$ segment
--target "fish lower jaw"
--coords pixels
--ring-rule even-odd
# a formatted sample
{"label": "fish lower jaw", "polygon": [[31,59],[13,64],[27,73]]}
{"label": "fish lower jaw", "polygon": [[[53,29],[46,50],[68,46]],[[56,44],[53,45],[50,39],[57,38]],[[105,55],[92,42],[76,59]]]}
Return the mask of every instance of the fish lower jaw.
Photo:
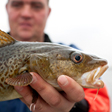
{"label": "fish lower jaw", "polygon": [[104,82],[101,80],[96,80],[93,84],[94,87],[92,88],[103,88],[104,86]]}
{"label": "fish lower jaw", "polygon": [[107,70],[108,66],[109,65],[103,65],[105,66],[101,66],[91,71],[84,73],[79,81],[79,83],[83,86],[81,87],[90,88],[103,88],[104,86],[104,82],[103,81],[99,79],[106,70]]}

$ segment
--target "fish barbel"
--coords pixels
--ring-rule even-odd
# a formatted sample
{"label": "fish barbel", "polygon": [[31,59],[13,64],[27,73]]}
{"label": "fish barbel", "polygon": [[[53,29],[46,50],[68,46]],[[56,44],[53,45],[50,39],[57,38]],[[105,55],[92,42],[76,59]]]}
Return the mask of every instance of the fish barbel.
{"label": "fish barbel", "polygon": [[20,98],[21,96],[15,91],[14,86],[25,86],[29,85],[32,81],[32,76],[29,72],[35,72],[39,74],[44,80],[50,84],[55,88],[60,91],[61,91],[61,89],[58,84],[57,82],[57,78],[61,75],[63,74],[68,76],[72,78],[83,87],[86,88],[102,88],[104,85],[103,81],[99,79],[101,76],[107,69],[108,68],[107,61],[96,56],[87,54],[83,52],[70,47],[53,43],[37,42],[26,42],[18,41],[13,38],[6,33],[0,30],[0,101],[11,100],[11,99]]}

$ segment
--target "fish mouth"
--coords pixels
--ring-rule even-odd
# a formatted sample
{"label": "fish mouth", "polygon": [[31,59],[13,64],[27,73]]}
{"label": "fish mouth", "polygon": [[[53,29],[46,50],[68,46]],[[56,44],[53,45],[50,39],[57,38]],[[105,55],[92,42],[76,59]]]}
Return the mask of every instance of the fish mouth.
{"label": "fish mouth", "polygon": [[81,85],[86,88],[103,88],[104,87],[104,83],[101,79],[100,81],[100,78],[104,72],[108,69],[108,65],[103,65],[105,66],[101,66],[91,71],[87,72],[83,74],[80,81],[78,82],[81,82]]}

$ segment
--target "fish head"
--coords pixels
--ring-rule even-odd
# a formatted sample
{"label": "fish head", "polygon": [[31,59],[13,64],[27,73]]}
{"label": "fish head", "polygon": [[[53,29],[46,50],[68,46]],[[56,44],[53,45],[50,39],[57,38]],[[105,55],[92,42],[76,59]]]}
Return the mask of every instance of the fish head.
{"label": "fish head", "polygon": [[90,54],[85,53],[79,50],[74,49],[69,47],[63,47],[62,45],[62,48],[54,49],[50,51],[42,53],[32,54],[30,62],[31,62],[30,65],[31,71],[37,72],[42,78],[54,87],[59,90],[60,88],[57,82],[57,78],[61,75],[66,75],[72,78],[83,87],[86,88],[103,88],[104,86],[104,84],[102,80],[100,80],[100,78],[105,71],[106,71],[108,67],[107,62],[106,60]]}
{"label": "fish head", "polygon": [[70,50],[72,49],[68,50],[67,49],[65,50],[61,50],[54,53],[51,54],[53,54],[52,56],[54,57],[51,57],[51,55],[49,55],[50,65],[49,67],[52,72],[53,75],[54,73],[56,77],[57,75],[57,77],[63,74],[71,77],[72,78],[82,86],[82,87],[87,88],[103,88],[104,86],[104,84],[102,80],[100,80],[100,78],[105,71],[106,71],[108,67],[107,62],[106,60],[93,55],[88,54],[77,50]]}

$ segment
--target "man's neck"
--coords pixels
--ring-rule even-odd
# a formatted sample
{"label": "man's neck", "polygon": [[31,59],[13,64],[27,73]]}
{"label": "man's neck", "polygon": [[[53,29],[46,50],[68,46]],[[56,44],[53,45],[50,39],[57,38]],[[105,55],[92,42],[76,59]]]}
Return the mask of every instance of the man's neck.
{"label": "man's neck", "polygon": [[[52,42],[47,34],[45,34],[44,33],[43,40],[38,41],[40,40],[38,40],[36,41],[41,42]],[[11,35],[9,31],[8,33],[10,35]]]}
{"label": "man's neck", "polygon": [[14,38],[19,41],[23,41],[34,42],[44,42],[44,34],[38,37],[36,36],[31,37],[27,38],[22,37],[15,35],[14,36],[11,32],[10,35]]}

